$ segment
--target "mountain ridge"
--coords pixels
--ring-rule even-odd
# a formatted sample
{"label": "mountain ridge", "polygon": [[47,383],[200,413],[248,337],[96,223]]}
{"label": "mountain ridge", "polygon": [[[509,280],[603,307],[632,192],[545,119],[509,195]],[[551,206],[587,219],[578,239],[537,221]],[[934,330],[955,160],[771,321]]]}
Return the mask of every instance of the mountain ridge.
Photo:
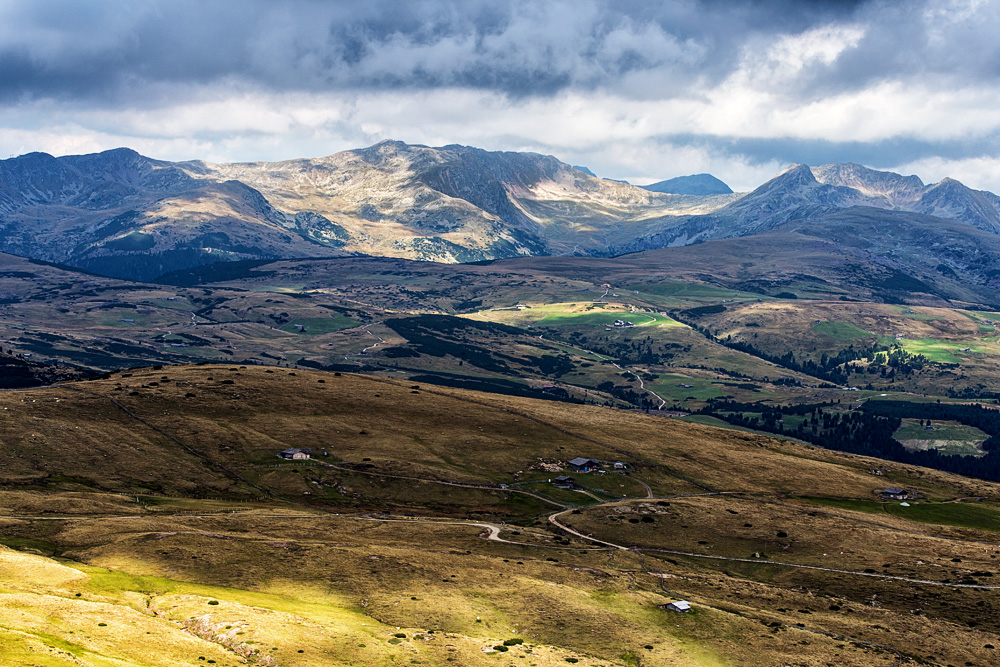
{"label": "mountain ridge", "polygon": [[171,162],[152,159],[126,148],[85,155],[57,157],[38,152],[0,161],[0,250],[125,278],[151,280],[163,273],[219,261],[341,256],[355,254],[447,262],[467,262],[523,256],[568,255],[612,256],[626,252],[761,234],[789,222],[860,207],[953,219],[990,234],[1000,234],[1000,196],[969,188],[951,178],[927,186],[917,177],[874,170],[857,164],[793,165],[750,193],[690,194],[663,193],[592,176],[551,156],[534,153],[496,152],[454,144],[437,148],[388,140],[371,146],[320,157],[273,162],[213,163],[199,161]]}

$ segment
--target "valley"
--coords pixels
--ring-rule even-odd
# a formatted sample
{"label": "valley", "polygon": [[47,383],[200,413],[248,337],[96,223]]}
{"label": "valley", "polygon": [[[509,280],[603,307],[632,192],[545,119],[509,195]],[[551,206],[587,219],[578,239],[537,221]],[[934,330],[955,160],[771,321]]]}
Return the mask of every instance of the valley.
{"label": "valley", "polygon": [[380,258],[342,258],[225,264],[173,274],[157,284],[109,280],[6,256],[8,301],[2,307],[8,352],[91,374],[138,364],[222,361],[369,373],[504,393],[677,413],[724,410],[727,401],[758,412],[837,403],[850,410],[869,399],[996,401],[998,314],[968,306],[903,305],[818,295],[740,290],[723,276],[691,275],[678,248],[618,258],[533,258],[481,264],[449,265]]}

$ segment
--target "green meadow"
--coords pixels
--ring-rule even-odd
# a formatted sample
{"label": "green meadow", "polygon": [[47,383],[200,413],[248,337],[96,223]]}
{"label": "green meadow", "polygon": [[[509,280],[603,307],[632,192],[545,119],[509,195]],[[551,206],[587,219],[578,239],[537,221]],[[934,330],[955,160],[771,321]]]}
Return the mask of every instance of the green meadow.
{"label": "green meadow", "polygon": [[807,500],[815,503],[836,508],[875,514],[886,514],[922,523],[961,527],[1000,532],[1000,509],[995,502],[963,502],[935,503],[920,501],[911,501],[908,506],[902,506],[897,502],[885,502],[814,497]]}
{"label": "green meadow", "polygon": [[829,321],[817,323],[811,329],[816,333],[828,336],[840,340],[851,340],[872,337],[872,333],[850,322],[838,321]]}
{"label": "green meadow", "polygon": [[[319,335],[338,331],[358,326],[362,323],[340,314],[334,314],[330,317],[320,318],[313,317],[305,318],[294,318],[286,324],[280,327],[280,330],[291,333],[300,333],[310,335]],[[304,328],[300,331],[296,325],[300,325]]]}

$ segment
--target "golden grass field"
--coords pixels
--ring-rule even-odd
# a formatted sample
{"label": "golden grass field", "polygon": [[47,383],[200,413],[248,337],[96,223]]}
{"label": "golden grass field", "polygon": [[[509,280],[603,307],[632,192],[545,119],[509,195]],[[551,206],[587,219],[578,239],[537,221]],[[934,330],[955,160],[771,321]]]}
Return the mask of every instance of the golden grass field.
{"label": "golden grass field", "polygon": [[[612,409],[484,394],[355,375],[256,367],[206,365],[137,369],[99,380],[0,394],[0,617],[0,665],[471,665],[580,666],[994,664],[1000,636],[993,583],[1000,569],[1000,494],[996,485],[893,463],[882,478],[868,472],[883,463],[756,435]],[[545,480],[576,455],[630,464],[632,472],[574,474],[586,492],[556,490]],[[873,491],[894,484],[922,493],[912,512],[876,501]],[[288,446],[312,448],[315,460],[283,463],[275,454]],[[680,598],[692,601],[694,612],[680,615],[657,606]]]}

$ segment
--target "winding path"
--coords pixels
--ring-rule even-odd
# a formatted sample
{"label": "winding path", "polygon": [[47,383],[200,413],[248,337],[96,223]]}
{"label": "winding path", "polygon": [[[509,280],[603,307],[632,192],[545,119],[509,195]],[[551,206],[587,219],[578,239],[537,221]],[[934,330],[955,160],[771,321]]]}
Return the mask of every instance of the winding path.
{"label": "winding path", "polygon": [[642,377],[637,373],[629,369],[624,368],[617,363],[611,361],[611,364],[620,370],[632,374],[640,382],[640,389],[650,394],[660,401],[660,405],[655,409],[662,410],[666,403],[665,399],[650,389],[646,388]]}
{"label": "winding path", "polygon": [[373,325],[369,324],[363,327],[363,330],[369,335],[378,340],[373,344],[364,348],[363,349],[360,354],[363,355],[367,355],[368,351],[376,348],[380,345],[384,345],[386,341],[382,337],[372,333],[368,328]]}

